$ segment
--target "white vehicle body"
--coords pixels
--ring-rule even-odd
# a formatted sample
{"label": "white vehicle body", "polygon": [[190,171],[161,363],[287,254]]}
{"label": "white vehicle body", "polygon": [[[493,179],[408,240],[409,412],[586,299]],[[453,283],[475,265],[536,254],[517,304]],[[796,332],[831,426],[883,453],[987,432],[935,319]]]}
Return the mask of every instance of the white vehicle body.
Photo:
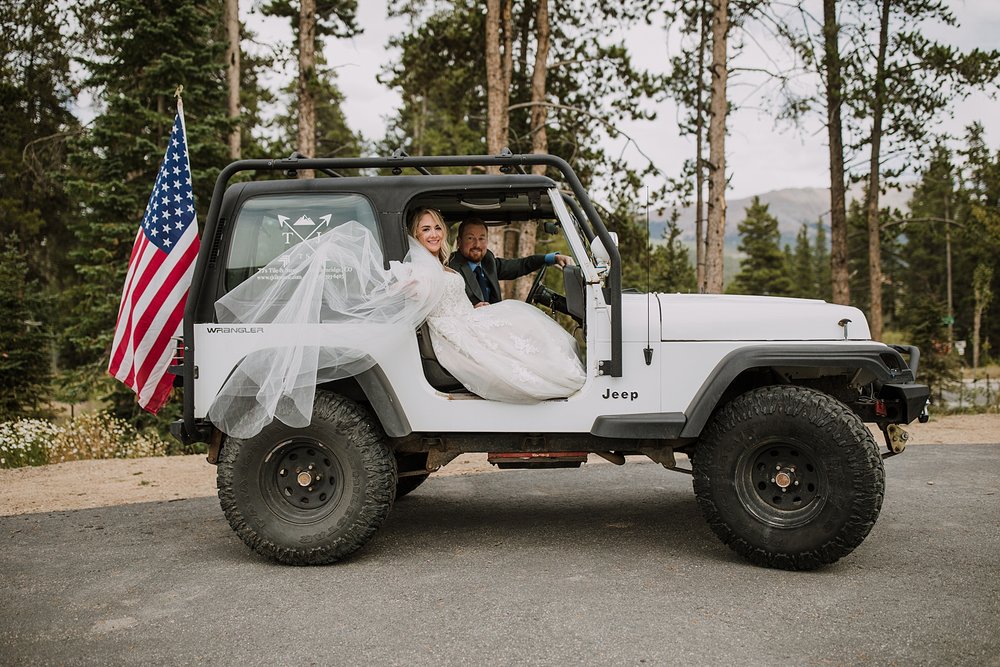
{"label": "white vehicle body", "polygon": [[[435,471],[463,452],[485,452],[498,467],[579,467],[591,453],[623,466],[627,456],[648,457],[668,469],[692,474],[694,493],[710,528],[733,550],[755,564],[794,570],[811,569],[835,562],[860,544],[878,517],[885,488],[882,458],[902,452],[907,436],[900,426],[926,416],[927,387],[916,383],[919,350],[875,342],[859,309],[814,300],[747,296],[633,293],[623,289],[618,246],[570,165],[552,155],[466,156],[249,160],[226,166],[216,184],[185,312],[182,359],[170,368],[184,388],[184,415],[170,429],[183,443],[208,442],[208,460],[218,465],[219,502],[232,528],[250,548],[279,562],[298,565],[331,563],[360,549],[373,535],[397,499],[415,490]],[[371,232],[386,262],[403,260],[408,249],[407,220],[428,207],[439,211],[447,224],[487,215],[486,224],[528,223],[543,227],[577,262],[562,271],[562,293],[548,288],[539,273],[526,300],[550,305],[576,333],[588,377],[574,395],[527,405],[485,400],[465,390],[440,364],[422,330],[408,325],[386,337],[353,343],[372,363],[366,370],[316,385],[309,424],[291,426],[276,418],[250,437],[233,437],[211,420],[213,402],[244,360],[291,347],[338,346],[336,324],[219,323],[214,304],[293,245],[339,224],[356,221]],[[270,171],[293,177],[298,169],[315,169],[331,178],[228,182],[240,171]],[[429,169],[498,167],[501,173],[434,174]],[[561,173],[566,191],[546,175],[527,174],[529,164]],[[882,428],[889,451],[881,455],[866,422]],[[678,466],[675,451],[687,455],[690,467]],[[359,170],[359,176],[344,176],[339,170]]]}
{"label": "white vehicle body", "polygon": [[[605,268],[595,266],[564,206],[555,208],[586,279],[587,363],[588,380],[580,391],[566,399],[550,400],[532,405],[508,404],[441,392],[424,382],[414,332],[400,331],[395,343],[366,351],[387,379],[412,432],[468,432],[477,431],[586,433],[593,431],[596,418],[606,415],[687,414],[702,384],[731,352],[752,345],[806,345],[823,342],[847,346],[872,343],[866,320],[859,309],[812,300],[753,296],[638,294],[622,294],[622,378],[599,374],[598,360],[610,357],[611,315],[602,290]],[[335,337],[324,324],[296,325],[262,323],[242,325],[197,324],[194,329],[199,371],[194,385],[196,417],[203,418],[232,371],[250,353],[283,347],[289,343],[320,346],[335,344]],[[643,351],[649,346],[654,351],[648,365]],[[558,202],[558,191],[549,195]]]}

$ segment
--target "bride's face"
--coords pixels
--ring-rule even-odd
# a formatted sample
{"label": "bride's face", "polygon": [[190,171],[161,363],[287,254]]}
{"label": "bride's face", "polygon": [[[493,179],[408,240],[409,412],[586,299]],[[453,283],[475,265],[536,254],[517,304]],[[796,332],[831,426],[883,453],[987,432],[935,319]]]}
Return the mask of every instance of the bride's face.
{"label": "bride's face", "polygon": [[429,214],[425,214],[418,222],[415,229],[415,237],[421,245],[427,249],[432,254],[437,255],[441,248],[447,233],[442,224],[437,221]]}

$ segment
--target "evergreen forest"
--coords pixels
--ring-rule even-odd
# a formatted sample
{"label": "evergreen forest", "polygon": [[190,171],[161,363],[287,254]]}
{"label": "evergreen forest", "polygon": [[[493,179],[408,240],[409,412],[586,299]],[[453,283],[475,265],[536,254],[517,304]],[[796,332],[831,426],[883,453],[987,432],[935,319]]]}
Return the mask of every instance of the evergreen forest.
{"label": "evergreen forest", "polygon": [[[625,286],[646,291],[756,294],[821,299],[858,306],[868,315],[875,338],[921,346],[927,383],[952,383],[962,370],[996,363],[1000,349],[1000,147],[989,144],[983,124],[972,121],[958,137],[937,133],[954,103],[975,92],[993,95],[1000,80],[1000,53],[939,43],[928,28],[958,21],[949,4],[938,0],[801,0],[779,3],[738,0],[637,0],[623,3],[535,0],[407,0],[390,4],[389,12],[409,26],[382,46],[395,55],[383,68],[378,83],[399,93],[400,107],[387,110],[385,135],[367,138],[349,125],[329,46],[344,38],[366,39],[357,0],[260,0],[254,8],[290,26],[294,39],[282,49],[259,48],[269,40],[239,21],[248,9],[235,0],[79,0],[58,11],[42,0],[0,3],[0,254],[0,422],[28,417],[47,418],[94,406],[141,429],[163,429],[181,408],[176,398],[156,417],[137,408],[133,393],[107,376],[108,356],[129,256],[175,116],[175,93],[182,88],[198,221],[204,222],[216,176],[233,158],[386,155],[399,148],[412,155],[549,152],[569,161],[586,186],[600,192],[601,215],[619,236]],[[782,68],[764,74],[770,107],[786,133],[818,118],[828,146],[830,203],[830,215],[802,224],[794,243],[783,244],[769,207],[756,199],[739,226],[739,267],[729,275],[722,272],[726,219],[728,118],[747,98],[735,90],[752,26],[767,26]],[[642,146],[659,138],[622,136],[625,121],[653,117],[653,102],[672,98],[680,111],[675,119],[659,119],[693,146],[682,170],[667,174],[650,160],[628,161],[606,141],[610,137]],[[659,73],[637,65],[633,43],[609,38],[607,25],[622,27],[665,24],[671,37],[671,59]],[[492,243],[510,257],[536,251],[535,229],[526,225]],[[695,243],[683,242],[676,211],[684,206],[696,209]],[[886,206],[879,196],[903,184],[912,195],[905,210]],[[647,201],[667,220],[662,239],[647,236]],[[270,85],[277,70],[295,72],[286,86]],[[864,198],[848,201],[845,190],[860,183]]]}

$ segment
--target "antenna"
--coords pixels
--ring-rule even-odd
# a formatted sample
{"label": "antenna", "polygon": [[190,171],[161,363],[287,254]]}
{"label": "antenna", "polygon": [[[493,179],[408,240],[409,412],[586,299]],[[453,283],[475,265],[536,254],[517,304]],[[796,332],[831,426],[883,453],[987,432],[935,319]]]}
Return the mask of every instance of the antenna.
{"label": "antenna", "polygon": [[650,343],[649,331],[651,322],[650,309],[650,271],[651,259],[650,236],[649,190],[648,185],[646,187],[646,235],[645,239],[646,255],[646,285],[647,307],[647,347],[643,350],[646,366],[651,365],[653,350]]}

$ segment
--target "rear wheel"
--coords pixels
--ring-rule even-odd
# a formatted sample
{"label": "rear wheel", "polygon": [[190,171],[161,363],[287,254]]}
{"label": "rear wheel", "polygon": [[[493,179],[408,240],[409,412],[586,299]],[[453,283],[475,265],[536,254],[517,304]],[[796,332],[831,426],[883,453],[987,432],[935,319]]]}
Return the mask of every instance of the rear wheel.
{"label": "rear wheel", "polygon": [[332,563],[363,547],[385,519],[395,496],[396,464],[378,422],[358,405],[342,397],[318,391],[315,400],[312,421],[307,428],[292,428],[275,421],[252,439],[227,439],[218,467],[219,501],[230,525],[246,544],[261,554],[283,563],[296,565]]}
{"label": "rear wheel", "polygon": [[869,533],[879,513],[884,493],[884,471],[877,447],[867,427],[846,405],[821,392],[796,386],[775,386],[754,390],[734,399],[713,418],[693,453],[694,489],[700,506],[712,530],[738,554],[757,565],[795,570],[812,569],[835,561],[853,551]]}

